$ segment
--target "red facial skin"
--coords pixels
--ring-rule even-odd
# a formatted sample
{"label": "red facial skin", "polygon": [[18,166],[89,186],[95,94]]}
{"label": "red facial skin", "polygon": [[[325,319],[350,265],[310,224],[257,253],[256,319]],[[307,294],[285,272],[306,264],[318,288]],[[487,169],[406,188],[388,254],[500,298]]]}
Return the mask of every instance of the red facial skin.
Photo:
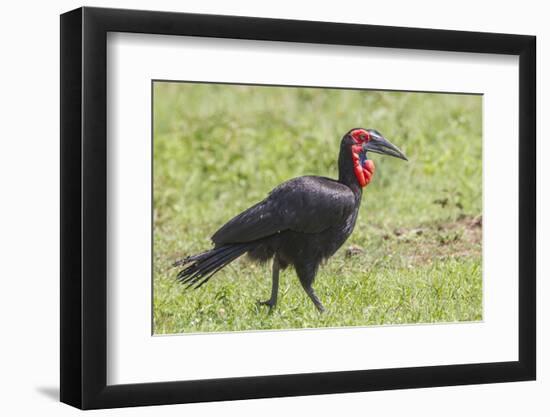
{"label": "red facial skin", "polygon": [[375,166],[372,160],[365,159],[364,163],[361,165],[360,153],[362,152],[362,146],[370,140],[370,135],[365,129],[356,129],[349,134],[356,144],[352,146],[352,157],[355,175],[359,184],[362,188],[366,187],[371,181],[375,171]]}

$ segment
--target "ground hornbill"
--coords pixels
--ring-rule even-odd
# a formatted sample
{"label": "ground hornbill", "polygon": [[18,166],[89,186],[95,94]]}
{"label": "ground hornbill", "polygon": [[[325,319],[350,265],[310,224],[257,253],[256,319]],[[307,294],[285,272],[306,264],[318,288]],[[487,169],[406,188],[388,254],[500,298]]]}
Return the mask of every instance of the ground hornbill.
{"label": "ground hornbill", "polygon": [[341,141],[338,164],[339,170],[338,180],[316,176],[304,176],[292,179],[276,187],[266,198],[235,217],[220,228],[211,238],[215,246],[211,250],[177,261],[173,266],[184,266],[176,277],[189,287],[200,287],[222,268],[245,253],[257,261],[266,261],[273,258],[271,298],[260,303],[272,308],[276,305],[279,281],[279,271],[293,264],[303,288],[318,310],[322,312],[324,308],[312,287],[320,263],[334,254],[352,233],[357,217],[362,195],[362,188],[368,185],[374,175],[375,167],[373,161],[367,158],[367,151],[384,154],[407,160],[404,154],[374,129],[354,128],[344,135]]}

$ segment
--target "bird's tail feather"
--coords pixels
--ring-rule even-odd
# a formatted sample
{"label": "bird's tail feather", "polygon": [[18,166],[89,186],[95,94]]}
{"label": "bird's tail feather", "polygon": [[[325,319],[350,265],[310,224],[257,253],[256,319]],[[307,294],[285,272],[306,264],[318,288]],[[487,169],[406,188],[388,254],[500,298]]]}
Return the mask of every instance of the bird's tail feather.
{"label": "bird's tail feather", "polygon": [[178,273],[177,278],[181,283],[186,285],[186,288],[193,287],[198,288],[205,284],[211,277],[221,269],[239,257],[252,248],[252,245],[248,243],[237,243],[222,246],[202,253],[185,258],[174,263],[174,267],[186,266]]}

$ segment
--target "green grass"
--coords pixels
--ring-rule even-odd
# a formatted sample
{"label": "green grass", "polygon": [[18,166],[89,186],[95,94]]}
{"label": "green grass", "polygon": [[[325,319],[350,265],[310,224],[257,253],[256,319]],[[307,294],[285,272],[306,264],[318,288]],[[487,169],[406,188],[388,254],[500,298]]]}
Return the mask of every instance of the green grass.
{"label": "green grass", "polygon": [[[421,323],[480,320],[482,316],[481,227],[482,197],[481,96],[215,85],[156,82],[154,88],[154,329],[156,334],[286,328],[354,326],[406,323]],[[290,178],[309,174],[336,177],[340,137],[352,127],[376,128],[403,150],[409,159],[408,163],[389,157],[371,155],[377,169],[374,179],[365,191],[355,231],[341,249],[320,269],[314,287],[327,309],[326,314],[319,314],[303,291],[293,270],[288,269],[282,273],[278,307],[271,313],[254,302],[269,297],[271,281],[269,265],[259,265],[240,259],[221,271],[206,285],[197,290],[186,291],[175,280],[176,271],[170,266],[175,259],[211,248],[209,237],[227,220],[266,196],[273,187]]]}

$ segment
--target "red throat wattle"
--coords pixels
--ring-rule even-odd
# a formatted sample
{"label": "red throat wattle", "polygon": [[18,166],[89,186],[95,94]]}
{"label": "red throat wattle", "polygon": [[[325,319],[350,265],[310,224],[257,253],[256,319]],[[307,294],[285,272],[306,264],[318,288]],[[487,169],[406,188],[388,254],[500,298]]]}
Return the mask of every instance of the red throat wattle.
{"label": "red throat wattle", "polygon": [[352,157],[353,161],[354,173],[356,177],[359,184],[362,188],[367,186],[370,182],[375,172],[375,166],[372,160],[365,159],[363,163],[361,163],[360,153],[362,150],[362,145],[352,145]]}

